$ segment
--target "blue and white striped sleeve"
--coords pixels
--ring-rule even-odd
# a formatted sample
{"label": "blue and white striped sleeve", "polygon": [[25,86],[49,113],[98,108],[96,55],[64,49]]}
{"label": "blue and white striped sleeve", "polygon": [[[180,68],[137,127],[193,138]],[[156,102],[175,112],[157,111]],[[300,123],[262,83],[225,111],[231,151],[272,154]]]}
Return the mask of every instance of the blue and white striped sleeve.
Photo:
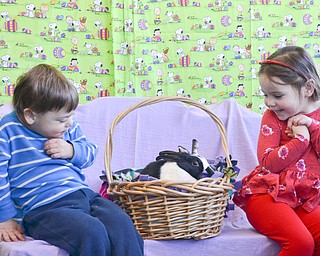
{"label": "blue and white striped sleeve", "polygon": [[9,148],[10,149],[8,141],[2,132],[0,132],[0,222],[3,222],[12,218],[16,215],[17,212],[15,208],[13,200],[11,198],[10,188],[10,184],[8,172],[8,163],[11,157]]}
{"label": "blue and white striped sleeve", "polygon": [[91,166],[96,158],[97,152],[97,145],[88,141],[86,137],[83,133],[79,125],[75,119],[72,127],[70,127],[69,133],[70,139],[67,141],[72,144],[74,148],[74,155],[70,162],[82,169]]}

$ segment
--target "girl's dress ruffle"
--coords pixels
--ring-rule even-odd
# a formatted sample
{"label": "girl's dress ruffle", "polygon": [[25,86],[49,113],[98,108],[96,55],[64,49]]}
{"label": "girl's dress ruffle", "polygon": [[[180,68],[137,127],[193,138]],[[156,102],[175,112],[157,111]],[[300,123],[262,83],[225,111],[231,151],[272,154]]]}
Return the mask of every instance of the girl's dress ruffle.
{"label": "girl's dress ruffle", "polygon": [[248,175],[242,179],[242,186],[240,190],[235,192],[233,198],[234,203],[240,207],[244,208],[249,195],[256,194],[269,194],[278,202],[282,202],[288,204],[290,207],[295,208],[302,206],[306,211],[310,212],[320,203],[320,176],[317,174],[304,171],[290,170],[278,173],[273,173],[264,171],[260,167],[256,167],[256,169]]}

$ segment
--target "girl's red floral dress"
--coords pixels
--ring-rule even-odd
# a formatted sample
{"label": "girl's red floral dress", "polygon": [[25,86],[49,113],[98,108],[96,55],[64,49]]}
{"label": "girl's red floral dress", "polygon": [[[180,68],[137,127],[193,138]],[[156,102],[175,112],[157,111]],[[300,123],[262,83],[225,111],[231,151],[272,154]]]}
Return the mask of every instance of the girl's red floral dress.
{"label": "girl's red floral dress", "polygon": [[246,203],[247,195],[262,193],[269,193],[276,201],[286,203],[293,208],[301,206],[306,210],[310,212],[320,203],[320,162],[319,157],[320,153],[320,109],[306,115],[314,120],[308,128],[310,133],[310,142],[301,135],[298,135],[293,138],[289,137],[285,132],[287,125],[287,121],[280,121],[274,113],[268,109],[263,115],[259,137],[257,155],[258,155],[259,165],[248,175],[242,179],[242,188],[234,194],[233,201],[239,206],[243,208]]}

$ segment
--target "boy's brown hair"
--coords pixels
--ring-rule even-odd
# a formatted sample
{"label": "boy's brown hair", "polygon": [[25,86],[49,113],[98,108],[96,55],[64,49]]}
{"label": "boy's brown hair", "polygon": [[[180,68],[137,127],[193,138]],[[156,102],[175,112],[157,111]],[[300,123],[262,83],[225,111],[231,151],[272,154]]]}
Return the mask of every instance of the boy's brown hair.
{"label": "boy's brown hair", "polygon": [[20,76],[17,81],[13,96],[13,107],[17,112],[18,116],[22,117],[25,108],[29,108],[36,113],[41,114],[50,111],[58,111],[64,107],[66,107],[66,111],[70,112],[76,109],[79,102],[78,93],[75,87],[62,73],[52,66],[47,64],[39,64]]}

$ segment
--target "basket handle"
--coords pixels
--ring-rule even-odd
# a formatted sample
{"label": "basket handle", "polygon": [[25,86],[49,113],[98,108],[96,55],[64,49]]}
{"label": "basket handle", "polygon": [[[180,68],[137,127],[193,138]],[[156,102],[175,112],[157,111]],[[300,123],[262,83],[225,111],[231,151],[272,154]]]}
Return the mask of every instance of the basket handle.
{"label": "basket handle", "polygon": [[206,112],[213,120],[216,124],[220,132],[221,136],[221,140],[223,149],[226,155],[226,159],[227,167],[233,167],[230,159],[226,136],[226,131],[222,122],[214,113],[205,106],[194,100],[189,98],[173,96],[162,96],[158,97],[148,98],[137,103],[129,107],[117,115],[111,124],[106,142],[104,161],[105,165],[107,179],[109,183],[113,181],[112,173],[111,168],[112,150],[113,142],[112,138],[114,131],[116,125],[127,115],[134,110],[145,106],[154,104],[165,101],[179,101],[199,108]]}

